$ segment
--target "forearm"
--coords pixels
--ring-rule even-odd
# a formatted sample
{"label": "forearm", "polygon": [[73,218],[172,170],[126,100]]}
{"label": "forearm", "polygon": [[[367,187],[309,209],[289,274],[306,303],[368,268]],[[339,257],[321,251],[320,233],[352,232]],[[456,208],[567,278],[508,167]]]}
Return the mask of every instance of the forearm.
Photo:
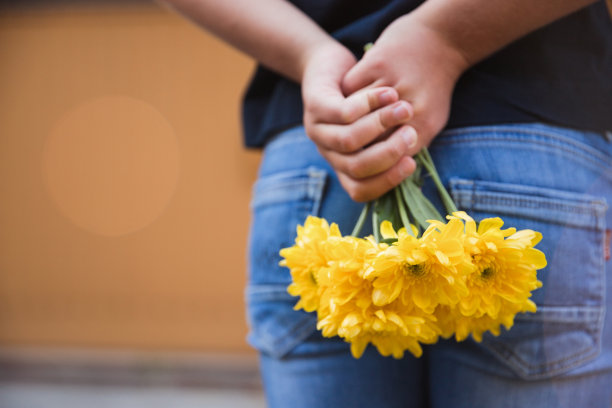
{"label": "forearm", "polygon": [[172,0],[161,0],[209,31],[252,57],[264,65],[298,82],[302,79],[304,68],[309,57],[316,49],[326,46],[331,47],[341,47],[338,43],[307,16],[290,3],[284,0]]}
{"label": "forearm", "polygon": [[595,2],[595,0],[427,0],[413,14],[426,26],[437,33],[463,56],[467,68],[521,37],[556,20]]}

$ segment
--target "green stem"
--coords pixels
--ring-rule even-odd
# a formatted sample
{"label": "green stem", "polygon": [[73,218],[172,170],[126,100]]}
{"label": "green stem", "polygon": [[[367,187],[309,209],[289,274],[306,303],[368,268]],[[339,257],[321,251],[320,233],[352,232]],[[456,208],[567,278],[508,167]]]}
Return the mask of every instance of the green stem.
{"label": "green stem", "polygon": [[454,212],[458,211],[456,206],[453,200],[441,181],[434,164],[432,159],[427,149],[428,148],[423,148],[418,154],[421,159],[420,161],[427,170],[434,182],[437,188],[443,203],[448,213],[451,214]]}
{"label": "green stem", "polygon": [[412,229],[411,227],[409,218],[406,212],[406,210],[400,191],[401,187],[399,186],[394,188],[394,191],[401,219],[404,226],[409,233],[412,234]]}
{"label": "green stem", "polygon": [[369,202],[365,204],[364,208],[363,208],[351,234],[351,236],[355,237],[359,236],[358,235],[361,231],[371,206],[371,202]]}
{"label": "green stem", "polygon": [[409,214],[410,219],[414,224],[418,230],[421,225],[421,215],[419,211],[418,203],[410,194],[408,190],[409,185],[414,182],[411,178],[406,179],[399,185],[400,191],[403,197],[403,203],[405,207]]}
{"label": "green stem", "polygon": [[426,220],[434,219],[443,221],[444,219],[435,208],[423,193],[420,187],[418,187],[411,179],[407,179],[402,182],[401,186],[405,201],[412,216],[418,225],[419,225],[426,230],[429,224]]}

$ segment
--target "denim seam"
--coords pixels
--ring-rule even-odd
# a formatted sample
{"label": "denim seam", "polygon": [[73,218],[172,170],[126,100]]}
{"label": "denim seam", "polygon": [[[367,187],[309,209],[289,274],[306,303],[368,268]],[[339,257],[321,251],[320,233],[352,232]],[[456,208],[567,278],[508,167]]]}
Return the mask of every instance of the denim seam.
{"label": "denim seam", "polygon": [[516,320],[535,322],[558,323],[578,323],[583,322],[586,320],[593,321],[597,321],[601,313],[601,306],[583,306],[577,305],[575,306],[538,306],[538,310],[535,314],[521,315],[516,316]]}
{"label": "denim seam", "polygon": [[[529,368],[537,368],[539,367],[544,368],[557,365],[566,361],[572,360],[581,355],[586,351],[591,350],[593,347],[586,347],[568,356],[543,364],[531,364],[520,357],[508,347],[501,343],[491,343],[487,346],[506,351],[505,357],[511,357],[518,362],[522,364],[522,366]],[[593,322],[593,328],[585,327],[585,329],[589,334],[593,335],[593,344],[599,344],[599,340],[596,335],[600,332],[601,315],[603,314],[603,306],[597,317]]]}
{"label": "denim seam", "polygon": [[[604,172],[612,166],[612,158],[608,157],[597,150],[558,136],[544,132],[532,131],[521,131],[515,130],[502,132],[496,131],[501,137],[483,136],[473,135],[475,130],[465,129],[466,134],[470,134],[473,136],[466,136],[459,133],[451,134],[445,134],[436,140],[437,145],[446,145],[470,142],[497,142],[504,141],[511,142],[522,141],[522,138],[516,137],[521,135],[534,136],[543,136],[552,139],[558,143],[552,143],[549,141],[530,139],[530,143],[548,148],[552,146],[572,157],[579,155],[581,159],[604,171],[603,175],[612,179],[612,172]],[[493,129],[483,129],[479,128],[475,132],[484,134]],[[573,149],[569,146],[576,147]]]}
{"label": "denim seam", "polygon": [[521,207],[540,208],[544,207],[550,209],[571,213],[590,215],[595,217],[599,216],[604,212],[599,207],[601,207],[601,202],[593,202],[588,205],[574,205],[551,202],[549,199],[544,198],[538,199],[534,198],[516,197],[508,197],[503,195],[509,195],[512,193],[491,193],[474,190],[470,192],[457,191],[459,198],[468,194],[472,197],[471,203],[473,208],[477,204],[489,204],[516,205],[520,205]]}
{"label": "denim seam", "polygon": [[[570,214],[577,214],[589,217],[589,222],[571,223],[573,225],[585,228],[592,228],[598,231],[604,230],[605,228],[602,222],[602,212],[592,206],[588,208],[582,208],[575,206],[568,206],[560,204],[541,202],[535,200],[494,196],[485,196],[485,194],[471,194],[467,197],[462,193],[456,193],[455,195],[458,207],[464,207],[465,200],[471,197],[469,209],[474,210],[478,210],[480,205],[488,206],[495,205],[508,206],[506,207],[518,206],[525,209],[539,209],[544,208]],[[553,219],[543,218],[550,222],[561,223]],[[539,217],[527,214],[526,217],[535,218]]]}
{"label": "denim seam", "polygon": [[[493,344],[488,344],[489,347],[500,350],[499,355],[506,358],[511,358],[521,364],[528,369],[540,368],[540,371],[546,370],[546,373],[540,375],[548,375],[553,374],[561,370],[566,371],[569,366],[564,366],[552,371],[546,369],[553,366],[558,366],[564,362],[574,360],[589,350],[593,350],[593,353],[587,354],[585,355],[589,357],[593,354],[597,354],[598,347],[586,347],[568,356],[543,364],[531,364],[520,357],[510,348],[501,343],[497,343]],[[599,337],[596,335],[601,332],[601,327],[603,311],[603,307],[602,307],[597,319],[593,322],[594,324],[593,328],[584,328],[591,336],[592,334],[593,345],[597,346],[600,344]],[[577,361],[580,363],[585,360],[582,359]],[[505,353],[500,352],[505,350]]]}
{"label": "denim seam", "polygon": [[[612,173],[605,171],[610,169],[611,164],[601,163],[592,159],[594,158],[583,152],[578,152],[562,146],[553,145],[553,144],[535,140],[529,142],[533,145],[539,145],[546,148],[542,150],[548,150],[552,145],[556,149],[564,152],[568,156],[575,158],[578,156],[585,163],[590,164],[601,171],[603,176],[612,179]],[[500,140],[498,138],[486,137],[470,137],[472,138],[462,137],[461,140],[446,141],[441,141],[437,144],[456,144],[462,142],[494,142],[499,145]],[[500,141],[513,142],[521,140],[518,139],[512,139],[506,138]]]}
{"label": "denim seam", "polygon": [[[274,203],[280,203],[290,201],[309,200],[308,193],[310,180],[294,180],[292,182],[278,183],[278,188],[258,190],[253,196],[254,197],[250,205],[253,210],[259,207]],[[292,193],[286,193],[289,189],[293,190]],[[274,193],[278,193],[276,198],[274,197]]]}
{"label": "denim seam", "polygon": [[[589,228],[598,231],[602,231],[603,228],[598,220],[598,218],[593,216],[595,214],[584,214],[586,215],[590,215],[594,223],[566,223],[562,225],[571,225],[578,228]],[[560,222],[555,220],[541,217],[534,215],[525,214],[523,215],[525,218],[536,219],[542,219],[549,222],[553,222],[560,225]],[[457,203],[460,208],[466,208],[463,204],[463,200],[457,200]],[[467,208],[471,210],[479,209],[479,207],[475,205]],[[479,203],[487,204],[487,202],[481,202]],[[527,206],[523,206],[523,208],[527,208]],[[499,203],[499,200],[494,202]]]}
{"label": "denim seam", "polygon": [[[606,202],[603,198],[582,193],[548,188],[542,188],[534,186],[529,186],[496,182],[490,182],[472,179],[452,178],[448,181],[452,189],[462,193],[472,191],[476,194],[480,192],[490,194],[512,194],[532,197],[539,199],[550,201],[555,200],[562,200],[568,202],[575,202],[575,206],[594,205],[600,207],[601,211],[605,211],[608,207]],[[543,189],[549,194],[541,194]]]}
{"label": "denim seam", "polygon": [[[559,359],[542,364],[531,364],[520,357],[509,347],[502,343],[491,343],[485,344],[489,349],[511,365],[521,372],[525,372],[525,369],[530,372],[537,368],[536,374],[526,374],[530,378],[541,378],[567,371],[569,369],[579,365],[593,356],[598,354],[600,342],[599,333],[601,333],[602,317],[604,311],[602,306],[598,317],[593,321],[593,328],[585,327],[585,331],[589,334],[592,341],[593,346],[587,346],[572,354]],[[571,362],[568,364],[562,364],[565,362]]]}
{"label": "denim seam", "polygon": [[[277,356],[281,356],[289,352],[292,346],[300,341],[304,335],[309,335],[313,330],[313,316],[309,314],[301,316],[296,320],[295,324],[287,329],[282,336],[271,336],[266,333],[257,332],[255,338],[257,343],[263,344],[266,349],[271,349],[270,354]],[[281,284],[272,284],[268,285],[252,285],[247,287],[245,291],[245,299],[247,303],[253,302],[272,301],[288,301],[296,298],[290,295],[286,290],[287,285]],[[274,349],[279,349],[281,353],[276,353]]]}
{"label": "denim seam", "polygon": [[[489,191],[503,189],[501,185],[489,186],[474,181],[459,179],[455,179],[450,181],[451,193],[460,208],[477,209],[481,206],[489,206],[493,205],[509,207],[516,207],[536,209],[547,209],[567,213],[589,216],[588,223],[585,219],[581,223],[576,222],[571,225],[583,227],[589,227],[600,231],[605,229],[605,212],[607,208],[605,201],[594,199],[573,203],[562,203],[554,202],[552,197],[540,196],[528,191],[513,191],[509,188],[505,191]],[[570,201],[569,198],[561,197],[560,200]],[[553,219],[543,218],[549,221],[559,223]],[[466,190],[465,186],[472,187]]]}
{"label": "denim seam", "polygon": [[255,331],[251,331],[249,334],[250,339],[255,346],[259,346],[269,354],[276,357],[281,357],[290,352],[292,348],[296,345],[305,337],[314,331],[315,327],[313,324],[313,316],[307,315],[302,316],[281,336],[270,335],[265,332],[263,333]]}
{"label": "denim seam", "polygon": [[[260,180],[254,187],[253,198],[250,205],[252,209],[272,203],[278,203],[288,201],[313,200],[314,207],[308,212],[317,214],[327,174],[326,171],[315,167],[310,167],[301,171],[289,172],[274,176],[269,176]],[[271,182],[272,178],[275,178],[274,183]]]}
{"label": "denim seam", "polygon": [[288,331],[286,336],[279,338],[275,344],[284,344],[283,353],[280,355],[285,355],[305,337],[309,335],[316,330],[316,324],[314,324],[316,319],[314,315],[309,314],[300,319],[300,322],[294,326],[292,330]]}
{"label": "denim seam", "polygon": [[327,173],[323,170],[318,169],[314,167],[310,167],[308,170],[311,182],[309,185],[309,196],[313,201],[311,212],[314,215],[318,215],[323,195],[324,188],[326,180]]}
{"label": "denim seam", "polygon": [[309,315],[304,315],[294,325],[281,336],[275,339],[271,338],[269,342],[274,348],[279,348],[281,352],[276,355],[282,356],[291,350],[291,346],[295,345],[301,341],[303,335],[311,333],[315,327],[313,325],[313,316]]}
{"label": "denim seam", "polygon": [[305,174],[297,174],[288,177],[284,180],[275,180],[274,183],[269,183],[267,179],[263,179],[258,183],[255,184],[255,192],[259,194],[267,193],[269,191],[285,190],[287,186],[301,185],[309,182],[309,177]]}
{"label": "denim seam", "polygon": [[[530,365],[520,358],[508,348],[502,345],[488,345],[490,351],[514,368],[521,378],[530,379],[538,379],[547,378],[565,372],[582,364],[598,354],[599,352],[598,342],[594,342],[595,347],[587,347],[569,357],[541,365]],[[567,361],[572,361],[567,364],[562,364]],[[534,373],[533,368],[537,369]]]}
{"label": "denim seam", "polygon": [[[439,138],[442,143],[453,143],[452,136],[461,135],[463,140],[471,141],[484,140],[498,141],[500,138],[496,138],[489,135],[492,133],[505,137],[505,140],[513,140],[518,138],[507,138],[508,135],[521,136],[538,136],[552,139],[558,143],[574,147],[579,150],[584,151],[584,155],[588,158],[592,156],[600,156],[600,160],[604,162],[610,162],[609,165],[612,165],[612,157],[594,148],[555,132],[534,128],[527,129],[505,126],[487,126],[483,127],[469,127],[449,130],[442,133]],[[477,134],[487,134],[488,137],[479,136],[465,137],[466,134],[472,135]],[[541,143],[542,141],[536,141]]]}

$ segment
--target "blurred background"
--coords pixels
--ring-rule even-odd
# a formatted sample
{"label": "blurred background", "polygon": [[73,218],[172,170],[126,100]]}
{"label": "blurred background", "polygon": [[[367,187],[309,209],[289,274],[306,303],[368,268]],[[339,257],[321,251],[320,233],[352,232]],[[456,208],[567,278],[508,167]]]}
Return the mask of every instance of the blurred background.
{"label": "blurred background", "polygon": [[240,100],[254,63],[174,13],[151,1],[0,1],[0,408],[72,407],[87,404],[91,407],[263,407],[256,355],[245,342],[247,330],[244,311],[245,253],[250,192],[260,155],[241,146]]}

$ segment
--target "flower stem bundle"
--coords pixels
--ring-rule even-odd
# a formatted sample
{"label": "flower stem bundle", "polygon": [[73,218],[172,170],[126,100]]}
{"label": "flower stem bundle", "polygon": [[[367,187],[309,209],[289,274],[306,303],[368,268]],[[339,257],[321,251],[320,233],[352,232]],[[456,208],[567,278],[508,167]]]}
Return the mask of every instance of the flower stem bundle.
{"label": "flower stem bundle", "polygon": [[[530,298],[531,292],[541,286],[536,271],[546,266],[545,255],[534,247],[542,238],[540,233],[530,230],[502,229],[502,218],[488,218],[477,223],[465,212],[459,211],[440,180],[428,152],[424,150],[415,157],[419,165],[417,172],[389,193],[365,207],[351,235],[342,236],[337,225],[313,216],[308,217],[303,226],[298,226],[294,246],[280,250],[281,264],[291,270],[292,282],[287,289],[290,294],[300,298],[294,308],[317,313],[318,321],[317,327],[325,337],[339,336],[350,343],[353,356],[359,359],[370,342],[383,355],[401,358],[407,350],[418,358],[422,353],[421,344],[434,344],[441,337],[448,338],[454,336],[459,342],[470,335],[479,342],[486,331],[499,335],[501,325],[510,330],[517,313],[536,312],[536,306]],[[421,191],[423,171],[433,178],[448,213],[445,220]],[[357,236],[371,211],[374,235],[363,238]]]}

